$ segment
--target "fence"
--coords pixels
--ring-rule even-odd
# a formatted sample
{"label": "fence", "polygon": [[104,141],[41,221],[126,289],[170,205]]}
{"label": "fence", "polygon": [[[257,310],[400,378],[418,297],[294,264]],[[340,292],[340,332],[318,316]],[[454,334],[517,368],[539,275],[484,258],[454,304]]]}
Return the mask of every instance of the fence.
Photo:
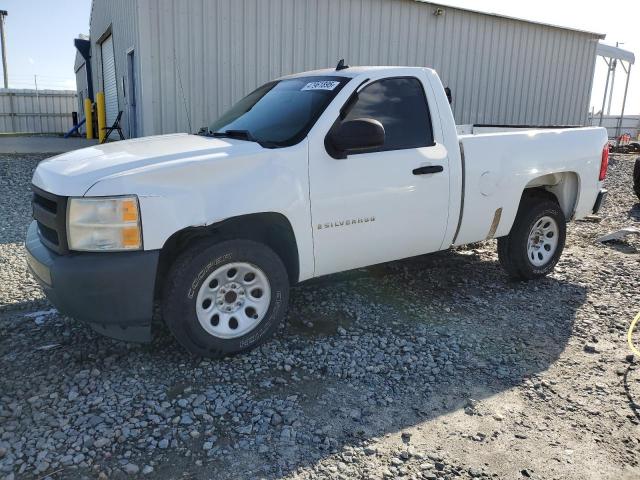
{"label": "fence", "polygon": [[67,132],[72,126],[72,112],[77,110],[77,96],[75,91],[19,89],[0,89],[0,133],[39,133],[59,134]]}
{"label": "fence", "polygon": [[[625,115],[621,120],[620,116],[610,115],[604,115],[601,126],[607,128],[609,138],[619,137],[622,134],[626,133],[630,135],[634,142],[639,139],[640,131],[640,115]],[[590,117],[589,122],[591,126],[599,126],[600,122],[600,115],[595,115]]]}

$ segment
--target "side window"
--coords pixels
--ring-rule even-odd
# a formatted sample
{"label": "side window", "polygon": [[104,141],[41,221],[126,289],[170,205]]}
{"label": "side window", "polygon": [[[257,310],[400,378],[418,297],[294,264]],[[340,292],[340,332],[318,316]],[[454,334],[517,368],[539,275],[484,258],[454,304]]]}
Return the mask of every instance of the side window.
{"label": "side window", "polygon": [[421,82],[415,78],[403,77],[386,79],[374,82],[367,86],[358,94],[358,98],[346,115],[343,121],[367,118],[378,120],[385,127],[385,146],[371,151],[383,151],[416,148],[434,145],[433,134],[428,106]]}

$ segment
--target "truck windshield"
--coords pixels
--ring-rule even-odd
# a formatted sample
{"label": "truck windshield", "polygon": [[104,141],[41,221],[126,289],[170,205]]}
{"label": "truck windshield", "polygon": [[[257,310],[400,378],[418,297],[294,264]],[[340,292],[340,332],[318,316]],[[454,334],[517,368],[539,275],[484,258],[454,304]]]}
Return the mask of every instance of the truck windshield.
{"label": "truck windshield", "polygon": [[243,98],[209,127],[209,135],[234,138],[257,142],[266,147],[275,148],[290,146],[300,142],[307,134],[325,109],[343,87],[350,79],[345,77],[331,76],[313,76],[308,77],[288,79],[267,83]]}

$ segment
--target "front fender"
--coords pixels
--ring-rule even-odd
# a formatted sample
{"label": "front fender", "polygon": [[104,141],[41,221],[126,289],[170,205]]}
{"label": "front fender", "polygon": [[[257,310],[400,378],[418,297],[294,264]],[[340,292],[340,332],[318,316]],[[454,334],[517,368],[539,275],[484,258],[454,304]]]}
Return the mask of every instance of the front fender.
{"label": "front fender", "polygon": [[124,173],[99,181],[88,190],[85,196],[98,196],[136,194],[139,198],[143,231],[144,250],[159,250],[173,234],[188,227],[201,227],[221,222],[229,218],[258,213],[271,212],[282,214],[290,222],[297,241],[300,260],[300,280],[310,278],[313,274],[313,262],[302,260],[313,259],[312,233],[310,219],[308,173],[308,149],[305,141],[295,146],[279,149],[264,149],[248,155],[213,159],[195,158],[173,164],[167,164]]}

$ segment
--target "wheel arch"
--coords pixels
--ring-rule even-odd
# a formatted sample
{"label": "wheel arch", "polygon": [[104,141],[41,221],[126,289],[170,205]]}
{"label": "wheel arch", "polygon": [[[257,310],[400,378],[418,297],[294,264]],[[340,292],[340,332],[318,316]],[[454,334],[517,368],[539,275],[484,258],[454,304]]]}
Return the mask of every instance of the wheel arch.
{"label": "wheel arch", "polygon": [[270,247],[282,260],[286,268],[291,285],[299,281],[300,263],[297,241],[292,226],[287,217],[280,213],[274,212],[262,212],[227,218],[219,222],[205,226],[191,226],[176,232],[168,238],[161,249],[156,281],[156,297],[160,296],[166,275],[170,267],[178,256],[196,242],[208,238],[213,240],[241,239],[258,241]]}
{"label": "wheel arch", "polygon": [[570,171],[568,172],[550,173],[536,177],[528,182],[523,191],[520,201],[521,204],[525,196],[545,196],[556,201],[564,214],[567,221],[573,218],[579,198],[580,186],[580,178],[578,173]]}

